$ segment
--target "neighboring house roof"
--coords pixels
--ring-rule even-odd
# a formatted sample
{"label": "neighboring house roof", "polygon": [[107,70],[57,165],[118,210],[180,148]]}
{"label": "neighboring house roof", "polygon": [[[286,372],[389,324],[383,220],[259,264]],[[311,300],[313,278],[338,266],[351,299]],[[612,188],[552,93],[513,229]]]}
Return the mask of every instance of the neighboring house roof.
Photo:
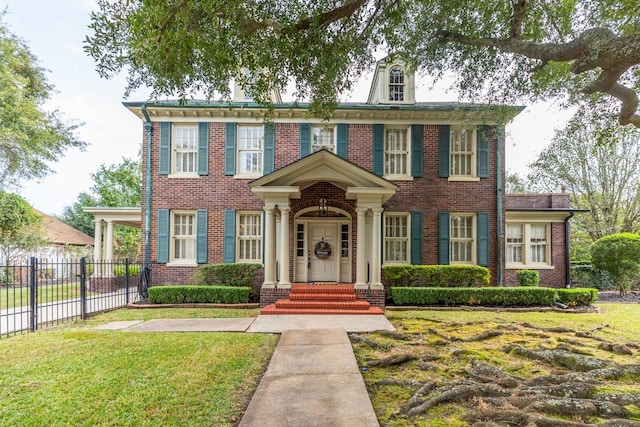
{"label": "neighboring house roof", "polygon": [[94,243],[94,238],[68,225],[56,218],[41,212],[37,211],[39,215],[43,218],[45,232],[47,240],[56,245],[87,246],[92,246]]}

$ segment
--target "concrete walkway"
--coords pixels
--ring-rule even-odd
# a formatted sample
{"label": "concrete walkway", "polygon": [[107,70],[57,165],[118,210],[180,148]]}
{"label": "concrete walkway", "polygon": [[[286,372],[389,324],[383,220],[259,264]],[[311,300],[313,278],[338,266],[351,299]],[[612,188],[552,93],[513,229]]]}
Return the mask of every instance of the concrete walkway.
{"label": "concrete walkway", "polygon": [[130,332],[197,332],[225,331],[257,333],[282,333],[267,369],[240,422],[239,427],[372,427],[379,425],[356,361],[347,332],[371,332],[379,330],[396,330],[383,315],[268,315],[255,318],[219,319],[156,319],[148,321],[112,322],[95,328],[100,329],[118,329]]}

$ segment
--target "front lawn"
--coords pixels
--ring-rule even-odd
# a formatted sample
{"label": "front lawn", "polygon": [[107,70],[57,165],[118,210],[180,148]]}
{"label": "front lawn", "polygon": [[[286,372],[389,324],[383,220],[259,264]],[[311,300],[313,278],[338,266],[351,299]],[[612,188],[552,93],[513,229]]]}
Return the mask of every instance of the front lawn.
{"label": "front lawn", "polygon": [[[277,343],[278,335],[231,333],[138,333],[96,330],[74,327],[63,327],[12,337],[0,342],[0,425],[31,426],[51,425],[184,426],[231,426],[238,421]],[[138,313],[142,310],[119,310],[124,313]],[[158,312],[164,310],[143,310]]]}

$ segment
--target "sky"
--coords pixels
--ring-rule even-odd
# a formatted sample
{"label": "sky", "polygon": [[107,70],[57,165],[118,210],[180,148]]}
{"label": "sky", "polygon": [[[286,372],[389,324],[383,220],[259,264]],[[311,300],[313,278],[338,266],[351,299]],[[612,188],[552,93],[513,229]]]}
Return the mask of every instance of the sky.
{"label": "sky", "polygon": [[[3,21],[12,33],[23,39],[42,67],[46,69],[49,83],[55,87],[55,92],[44,109],[58,109],[69,124],[82,123],[75,135],[89,144],[85,150],[69,149],[62,159],[50,165],[55,172],[38,181],[26,182],[16,191],[38,210],[53,215],[60,215],[65,207],[73,204],[81,192],[89,192],[92,184],[91,175],[103,165],[119,164],[123,158],[138,158],[143,135],[142,122],[122,105],[122,101],[146,101],[149,90],[143,89],[124,99],[126,82],[123,76],[107,80],[97,74],[93,60],[83,52],[83,41],[89,33],[90,12],[97,9],[94,0],[0,0],[0,10],[7,9]],[[527,167],[550,142],[557,128],[561,128],[570,117],[568,112],[559,110],[550,103],[531,104],[507,126],[506,153],[506,167],[508,171],[526,174]],[[421,102],[438,101],[457,101],[455,94],[439,89],[429,90],[430,81],[416,76],[416,100]],[[344,97],[343,101],[366,101],[370,83],[370,78],[364,78],[352,93]]]}

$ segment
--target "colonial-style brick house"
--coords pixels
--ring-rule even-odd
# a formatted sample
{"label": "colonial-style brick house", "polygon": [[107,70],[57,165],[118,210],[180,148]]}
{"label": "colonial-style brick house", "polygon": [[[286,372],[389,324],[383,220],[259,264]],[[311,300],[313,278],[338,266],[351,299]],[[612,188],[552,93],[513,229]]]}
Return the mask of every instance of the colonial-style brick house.
{"label": "colonial-style brick house", "polygon": [[273,121],[262,121],[262,108],[236,87],[234,103],[187,102],[123,103],[141,119],[146,129],[143,147],[144,170],[143,205],[147,227],[147,257],[152,263],[155,284],[186,284],[199,264],[245,262],[261,264],[262,305],[287,296],[293,282],[331,282],[353,284],[357,295],[377,305],[384,304],[382,266],[390,264],[477,264],[490,268],[493,285],[515,285],[515,269],[539,269],[544,285],[563,286],[567,285],[567,220],[571,213],[567,194],[523,196],[505,196],[504,126],[523,108],[459,103],[415,102],[414,76],[401,62],[379,61],[367,103],[340,103],[328,122],[308,118],[305,104],[282,103],[275,94]]}

